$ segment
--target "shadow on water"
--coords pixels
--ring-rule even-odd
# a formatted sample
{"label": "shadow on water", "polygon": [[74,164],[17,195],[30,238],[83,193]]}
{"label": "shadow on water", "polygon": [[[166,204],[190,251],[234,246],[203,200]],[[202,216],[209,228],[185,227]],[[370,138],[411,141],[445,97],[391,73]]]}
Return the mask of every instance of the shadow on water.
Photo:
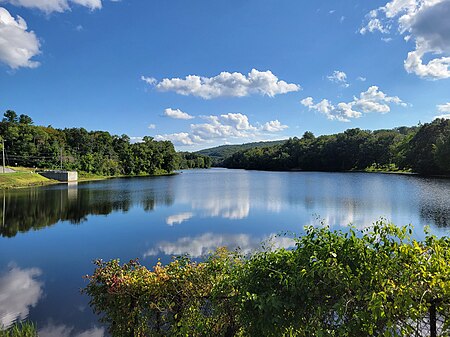
{"label": "shadow on water", "polygon": [[76,184],[54,188],[34,188],[0,192],[0,237],[14,237],[19,233],[23,233],[32,230],[39,230],[53,225],[61,221],[68,221],[72,224],[79,224],[87,220],[88,215],[107,215],[116,211],[126,212],[135,206],[139,206],[146,212],[153,211],[157,204],[169,206],[173,204],[173,195],[166,193],[161,194],[151,189],[144,190],[92,188],[91,184],[85,186]]}

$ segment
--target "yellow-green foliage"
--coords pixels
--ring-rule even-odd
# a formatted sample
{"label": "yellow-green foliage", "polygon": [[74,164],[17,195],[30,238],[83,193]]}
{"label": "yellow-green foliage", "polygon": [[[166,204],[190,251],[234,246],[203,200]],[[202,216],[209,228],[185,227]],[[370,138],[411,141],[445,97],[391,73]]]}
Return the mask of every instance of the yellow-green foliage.
{"label": "yellow-green foliage", "polygon": [[33,323],[27,322],[20,322],[22,323],[17,323],[15,324],[11,327],[7,329],[0,329],[0,337],[38,337],[37,331],[35,326]]}
{"label": "yellow-green foliage", "polygon": [[233,326],[235,317],[231,303],[224,299],[232,293],[227,288],[223,288],[224,281],[229,275],[231,270],[240,261],[237,256],[225,250],[219,250],[204,263],[196,263],[185,257],[179,257],[165,267],[159,263],[150,271],[136,261],[131,261],[121,266],[118,260],[104,262],[100,260],[96,261],[97,268],[92,276],[87,276],[89,283],[84,292],[91,296],[91,304],[97,313],[103,313],[103,321],[109,324],[109,329],[113,336],[206,336],[213,332],[221,335],[228,327]]}
{"label": "yellow-green foliage", "polygon": [[14,173],[10,173],[0,174],[0,188],[11,188],[32,186],[43,185],[53,183],[56,181],[44,177],[38,174],[29,172],[16,172]]}
{"label": "yellow-green foliage", "polygon": [[296,247],[291,250],[264,251],[245,258],[221,249],[201,263],[196,263],[185,257],[176,259],[165,267],[159,263],[151,271],[133,261],[122,266],[115,260],[108,262],[98,261],[95,273],[90,277],[85,292],[91,296],[91,304],[97,313],[101,313],[113,336],[352,336],[450,336],[450,269],[450,239],[427,235],[425,241],[417,241],[411,238],[411,227],[399,227],[381,222],[365,230],[332,231],[326,227],[307,227],[305,235],[297,239]]}

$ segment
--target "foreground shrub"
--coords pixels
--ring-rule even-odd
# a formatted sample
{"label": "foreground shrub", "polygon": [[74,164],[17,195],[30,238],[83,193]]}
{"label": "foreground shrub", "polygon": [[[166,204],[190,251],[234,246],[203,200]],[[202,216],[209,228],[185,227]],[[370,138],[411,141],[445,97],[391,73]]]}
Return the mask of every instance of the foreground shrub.
{"label": "foreground shrub", "polygon": [[109,324],[109,329],[113,336],[162,336],[171,335],[190,336],[209,335],[214,332],[219,335],[229,334],[233,336],[236,316],[236,306],[231,302],[233,292],[227,279],[234,273],[230,272],[241,261],[236,254],[232,254],[224,249],[219,249],[203,263],[192,262],[188,257],[179,257],[165,267],[159,263],[150,271],[136,261],[131,261],[121,266],[117,260],[106,262],[99,260],[95,262],[97,268],[92,276],[88,276],[90,282],[84,291],[91,296],[91,304],[97,313],[103,313],[103,321]]}
{"label": "foreground shrub", "polygon": [[305,235],[297,239],[294,249],[266,250],[245,258],[221,248],[202,263],[195,263],[187,257],[177,258],[165,267],[158,263],[151,271],[134,261],[121,266],[117,260],[107,262],[97,261],[97,267],[85,290],[91,297],[91,304],[97,313],[101,313],[113,336],[209,336],[213,334],[220,336],[436,336],[448,336],[450,332],[447,318],[450,313],[450,242],[448,238],[439,238],[429,235],[421,242],[412,239],[410,227],[401,228],[380,222],[362,231],[350,228],[347,232],[332,231],[328,228],[307,227]]}

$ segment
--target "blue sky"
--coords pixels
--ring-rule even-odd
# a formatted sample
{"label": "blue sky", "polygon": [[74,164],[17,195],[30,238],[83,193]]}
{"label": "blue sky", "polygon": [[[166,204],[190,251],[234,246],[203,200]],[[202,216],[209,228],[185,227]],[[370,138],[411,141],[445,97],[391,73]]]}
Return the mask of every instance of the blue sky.
{"label": "blue sky", "polygon": [[106,130],[114,134],[127,134],[135,139],[148,135],[173,141],[179,150],[195,150],[223,144],[286,138],[312,131],[317,135],[339,132],[348,128],[377,129],[428,122],[439,116],[450,117],[450,0],[332,1],[219,0],[215,1],[158,0],[0,0],[0,109],[31,115],[37,125],[51,125],[55,127],[84,127],[89,130]]}

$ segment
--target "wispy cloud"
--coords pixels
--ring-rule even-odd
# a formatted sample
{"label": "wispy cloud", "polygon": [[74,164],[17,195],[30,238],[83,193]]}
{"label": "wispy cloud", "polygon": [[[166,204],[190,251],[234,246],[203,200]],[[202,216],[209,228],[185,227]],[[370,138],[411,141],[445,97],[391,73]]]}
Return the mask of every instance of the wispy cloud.
{"label": "wispy cloud", "polygon": [[437,105],[438,111],[441,112],[449,112],[450,114],[450,101],[449,103],[441,104],[442,105]]}
{"label": "wispy cloud", "polygon": [[344,87],[349,87],[349,85],[347,82],[347,76],[345,72],[337,70],[335,70],[331,75],[327,76],[327,79],[332,82],[336,83]]}

